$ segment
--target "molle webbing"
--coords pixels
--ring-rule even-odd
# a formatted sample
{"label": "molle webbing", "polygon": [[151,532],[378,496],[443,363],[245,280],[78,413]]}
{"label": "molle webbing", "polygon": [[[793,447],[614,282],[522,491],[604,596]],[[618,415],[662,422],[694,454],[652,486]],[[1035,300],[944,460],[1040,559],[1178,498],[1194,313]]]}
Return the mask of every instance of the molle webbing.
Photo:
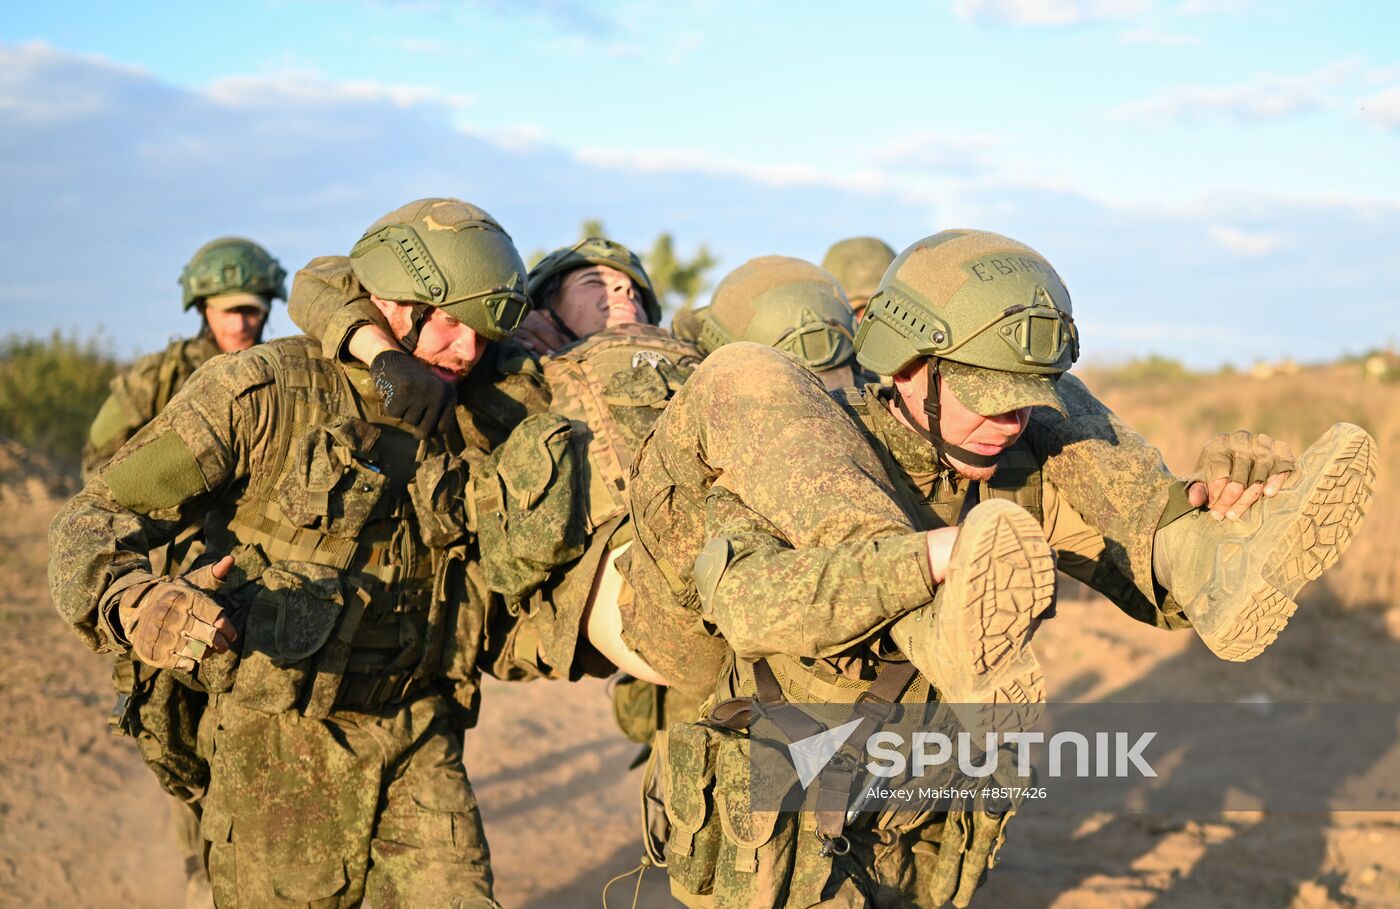
{"label": "molle webbing", "polygon": [[990,498],[999,498],[1011,501],[1030,513],[1038,523],[1043,524],[1043,497],[1042,474],[1040,462],[1023,439],[1006,449],[997,460],[997,470],[991,480],[981,484],[985,495]]}
{"label": "molle webbing", "polygon": [[551,410],[575,422],[574,436],[587,476],[585,482],[588,494],[588,528],[590,532],[627,511],[627,479],[636,451],[613,411],[613,405],[654,407],[658,416],[666,400],[663,395],[655,401],[609,401],[606,390],[616,375],[641,367],[665,362],[679,368],[698,362],[700,356],[694,346],[655,326],[638,324],[609,328],[544,360],[542,368],[552,394]]}

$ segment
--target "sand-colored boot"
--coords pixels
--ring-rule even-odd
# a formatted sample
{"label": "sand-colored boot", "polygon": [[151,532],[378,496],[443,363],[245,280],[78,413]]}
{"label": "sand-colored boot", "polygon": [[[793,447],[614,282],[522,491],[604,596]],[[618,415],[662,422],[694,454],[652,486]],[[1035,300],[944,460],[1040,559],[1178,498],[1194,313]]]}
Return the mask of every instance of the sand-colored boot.
{"label": "sand-colored boot", "polygon": [[960,526],[945,579],[932,603],[901,618],[891,629],[892,640],[938,691],[939,699],[950,706],[964,727],[974,733],[1021,726],[1037,715],[1046,695],[1043,672],[1029,645],[1040,616],[1052,605],[1054,593],[1054,560],[1039,523],[1027,511],[1008,501],[995,499],[977,504]]}
{"label": "sand-colored boot", "polygon": [[1158,531],[1154,539],[1153,566],[1157,579],[1181,605],[1201,638],[1214,653],[1226,660],[1243,661],[1256,657],[1273,642],[1296,610],[1295,598],[1302,587],[1332,566],[1351,542],[1370,502],[1375,475],[1375,442],[1367,432],[1354,424],[1338,423],[1308,449],[1275,497],[1259,499],[1239,521],[1214,521],[1206,511],[1192,512]]}

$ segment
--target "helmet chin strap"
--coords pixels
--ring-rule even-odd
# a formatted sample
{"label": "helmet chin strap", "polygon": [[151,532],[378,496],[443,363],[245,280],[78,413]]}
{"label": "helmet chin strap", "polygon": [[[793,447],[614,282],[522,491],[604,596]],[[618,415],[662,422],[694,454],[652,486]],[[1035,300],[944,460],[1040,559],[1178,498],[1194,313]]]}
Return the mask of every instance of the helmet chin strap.
{"label": "helmet chin strap", "polygon": [[943,465],[950,469],[954,467],[949,461],[950,456],[967,465],[974,467],[992,467],[997,463],[999,455],[984,455],[953,444],[943,438],[941,432],[941,387],[938,357],[929,357],[926,364],[928,386],[923,408],[928,424],[928,429],[922,428],[907,407],[903,395],[896,390],[895,400],[898,407],[911,427],[935,448]]}
{"label": "helmet chin strap", "polygon": [[416,349],[422,329],[431,315],[433,307],[423,303],[414,303],[412,306],[411,325],[410,329],[399,342],[400,346],[411,355]]}

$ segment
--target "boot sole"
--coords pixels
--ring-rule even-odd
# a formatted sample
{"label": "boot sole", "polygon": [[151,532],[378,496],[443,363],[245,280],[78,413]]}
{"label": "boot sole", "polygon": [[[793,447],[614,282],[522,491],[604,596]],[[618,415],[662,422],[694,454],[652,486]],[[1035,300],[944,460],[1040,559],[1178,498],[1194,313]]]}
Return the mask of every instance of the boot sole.
{"label": "boot sole", "polygon": [[[1365,430],[1351,424],[1337,424],[1304,454],[1304,459],[1316,449],[1332,449],[1314,484],[1307,489],[1280,490],[1279,499],[1288,494],[1306,496],[1297,515],[1266,557],[1235,615],[1225,617],[1205,642],[1221,658],[1233,661],[1250,661],[1272,644],[1297,610],[1296,598],[1301,588],[1333,566],[1351,543],[1371,501],[1375,474],[1375,442]],[[1224,552],[1217,556],[1217,576],[1224,576],[1232,553]],[[1306,467],[1300,461],[1298,474]]]}
{"label": "boot sole", "polygon": [[1038,716],[1045,697],[1045,676],[1030,646],[1037,619],[1052,605],[1055,586],[1055,561],[1040,526],[1028,512],[1005,500],[991,500],[977,506],[980,516],[960,530],[938,614],[933,683],[966,728],[975,732],[1029,724]]}

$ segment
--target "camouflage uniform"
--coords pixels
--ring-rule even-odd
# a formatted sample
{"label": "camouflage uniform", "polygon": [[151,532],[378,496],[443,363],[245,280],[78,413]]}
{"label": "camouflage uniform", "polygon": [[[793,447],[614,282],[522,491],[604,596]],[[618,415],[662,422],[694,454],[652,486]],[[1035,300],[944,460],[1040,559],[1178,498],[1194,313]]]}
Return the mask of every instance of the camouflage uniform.
{"label": "camouflage uniform", "polygon": [[112,380],[111,389],[89,431],[83,454],[83,476],[88,479],[104,464],[140,429],[157,415],[197,369],[220,352],[210,336],[202,334],[193,338],[174,340],[162,351],[141,357],[127,370]]}
{"label": "camouflage uniform", "polygon": [[208,694],[208,706],[197,719],[199,751],[210,767],[202,823],[217,904],[355,906],[368,895],[375,905],[493,906],[488,850],[462,762],[461,730],[476,719],[479,669],[511,646],[507,635],[494,635],[501,604],[481,583],[475,565],[477,530],[460,504],[477,483],[494,486],[492,452],[518,424],[551,427],[558,418],[526,416],[546,403],[537,380],[482,361],[462,383],[458,432],[417,442],[403,425],[385,417],[366,372],[321,357],[318,342],[295,337],[214,359],[56,517],[51,533],[51,584],[57,609],[94,651],[121,652],[129,647],[117,607],[157,582],[145,554],[200,519],[212,554],[232,554],[236,565],[218,595],[240,635],[229,653],[206,656],[193,674],[168,671]]}

